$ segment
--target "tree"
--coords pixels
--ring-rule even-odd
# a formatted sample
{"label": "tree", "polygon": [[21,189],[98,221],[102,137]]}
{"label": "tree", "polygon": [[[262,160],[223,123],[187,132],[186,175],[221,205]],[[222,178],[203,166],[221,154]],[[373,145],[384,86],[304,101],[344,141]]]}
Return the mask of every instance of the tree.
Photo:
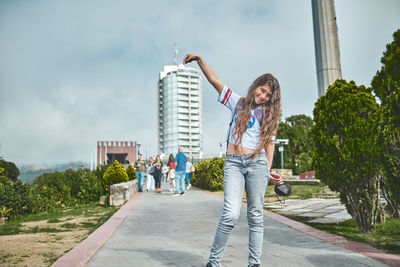
{"label": "tree", "polygon": [[15,163],[6,161],[4,159],[0,159],[0,167],[5,169],[4,170],[3,175],[13,181],[17,181],[20,174],[20,172]]}
{"label": "tree", "polygon": [[101,181],[102,186],[106,192],[109,192],[109,189],[110,185],[118,183],[125,182],[129,180],[128,176],[125,170],[122,165],[116,160],[104,173],[103,177]]}
{"label": "tree", "polygon": [[[284,164],[286,168],[292,169],[294,174],[298,174],[302,172],[309,171],[312,169],[311,164],[313,145],[311,135],[311,127],[313,123],[312,118],[303,114],[299,115],[294,115],[286,118],[285,122],[280,122],[277,134],[278,139],[289,139],[289,145],[284,147]],[[279,158],[280,152],[278,152],[276,147],[275,159],[273,165],[274,168],[280,168],[281,164]]]}
{"label": "tree", "polygon": [[330,189],[339,192],[341,202],[345,204],[348,212],[353,218],[359,230],[365,233],[374,232],[377,222],[382,211],[378,193],[379,185],[377,170],[374,159],[374,137],[376,133],[375,124],[373,115],[378,107],[374,97],[371,93],[372,89],[358,86],[352,80],[349,84],[344,80],[337,80],[328,90],[325,95],[320,97],[315,105],[314,114],[314,120],[315,124],[312,128],[312,136],[314,144],[313,165],[316,172],[316,177],[328,185]]}
{"label": "tree", "polygon": [[386,51],[381,59],[382,67],[373,78],[371,83],[374,93],[379,97],[383,104],[385,104],[389,98],[390,99],[393,92],[397,91],[400,86],[400,29],[393,34],[394,40],[393,42],[386,45]]}
{"label": "tree", "polygon": [[133,180],[136,179],[136,172],[134,168],[133,169],[132,165],[129,164],[126,170],[126,172],[129,178],[129,180]]}
{"label": "tree", "polygon": [[392,216],[398,218],[400,215],[400,29],[393,33],[394,41],[386,46],[386,51],[381,59],[382,67],[373,78],[371,83],[374,92],[381,100],[381,104],[378,113],[378,134],[376,135],[377,149],[376,155],[382,174],[381,185],[382,191],[388,205],[392,211]]}

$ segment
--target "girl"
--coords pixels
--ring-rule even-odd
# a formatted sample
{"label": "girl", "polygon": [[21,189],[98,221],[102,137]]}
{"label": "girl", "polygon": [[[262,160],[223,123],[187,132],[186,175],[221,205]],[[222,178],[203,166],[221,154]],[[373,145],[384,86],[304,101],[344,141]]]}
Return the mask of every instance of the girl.
{"label": "girl", "polygon": [[175,187],[175,175],[176,161],[175,163],[173,154],[170,154],[169,157],[168,165],[169,169],[168,178],[167,176],[167,181],[169,184],[170,188],[170,192],[172,192]]}
{"label": "girl", "polygon": [[147,165],[147,177],[146,190],[148,191],[153,190],[151,191],[155,190],[154,185],[154,180],[153,175],[152,175],[149,173],[152,168],[153,164],[154,161],[152,157],[150,157],[148,162]]}
{"label": "girl", "polygon": [[263,237],[263,211],[265,190],[269,180],[269,173],[273,158],[275,134],[280,113],[280,87],[276,78],[270,74],[265,74],[257,78],[249,88],[246,97],[241,97],[220,81],[214,72],[198,54],[187,54],[184,58],[183,64],[196,61],[207,79],[219,94],[218,101],[230,109],[232,115],[227,140],[227,152],[224,169],[224,206],[211,249],[207,267],[219,266],[231,232],[239,217],[242,201],[243,190],[246,189],[247,207],[247,216],[249,228],[249,253],[248,262],[250,267],[259,266],[262,251]]}
{"label": "girl", "polygon": [[193,166],[189,157],[187,159],[186,165],[186,169],[185,174],[187,186],[187,190],[190,190],[191,188],[190,180],[192,175],[192,166]]}
{"label": "girl", "polygon": [[156,160],[153,165],[154,169],[154,173],[153,174],[155,181],[155,185],[156,189],[155,191],[156,193],[160,193],[162,192],[161,187],[162,169],[162,163],[159,155],[157,155]]}

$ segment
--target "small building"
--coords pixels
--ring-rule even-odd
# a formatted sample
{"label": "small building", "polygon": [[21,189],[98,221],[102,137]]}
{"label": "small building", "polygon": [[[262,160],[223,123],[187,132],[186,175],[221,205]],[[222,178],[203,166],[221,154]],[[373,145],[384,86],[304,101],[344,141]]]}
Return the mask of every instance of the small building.
{"label": "small building", "polygon": [[137,157],[137,143],[133,141],[97,141],[97,166],[102,165],[108,164],[112,164],[116,160],[125,166],[129,164],[133,165]]}

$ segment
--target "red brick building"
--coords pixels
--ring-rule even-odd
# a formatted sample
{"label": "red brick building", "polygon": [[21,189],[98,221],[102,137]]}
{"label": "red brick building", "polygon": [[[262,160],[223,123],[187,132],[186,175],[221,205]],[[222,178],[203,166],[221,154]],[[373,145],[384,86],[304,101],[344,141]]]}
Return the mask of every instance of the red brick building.
{"label": "red brick building", "polygon": [[116,160],[122,164],[125,165],[129,164],[133,165],[137,157],[137,146],[136,142],[132,141],[97,141],[97,165],[112,164]]}

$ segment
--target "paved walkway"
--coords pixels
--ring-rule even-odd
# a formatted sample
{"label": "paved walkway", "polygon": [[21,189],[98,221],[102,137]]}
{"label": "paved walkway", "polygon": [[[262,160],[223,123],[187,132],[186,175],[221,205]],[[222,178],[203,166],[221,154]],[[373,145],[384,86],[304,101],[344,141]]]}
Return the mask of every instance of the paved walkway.
{"label": "paved walkway", "polygon": [[[193,189],[182,196],[172,197],[170,192],[164,192],[160,194],[149,192],[138,193],[126,204],[104,225],[96,231],[86,240],[56,262],[53,266],[84,266],[89,258],[88,267],[105,266],[139,266],[143,267],[172,266],[205,266],[223,204],[223,199],[218,195],[201,190]],[[382,251],[323,232],[266,210],[264,222],[265,227],[262,266],[386,266],[383,261],[393,266],[400,266],[400,257],[386,254]],[[231,236],[221,266],[238,267],[247,266],[248,246],[248,230],[245,205],[243,206],[240,218]]]}
{"label": "paved walkway", "polygon": [[351,219],[351,217],[348,213],[344,204],[341,204],[339,198],[328,199],[314,198],[304,200],[292,199],[286,200],[284,204],[280,203],[281,202],[266,203],[265,206],[267,208],[273,209],[277,211],[282,214],[293,215],[309,218],[307,222],[322,223],[336,223]]}

